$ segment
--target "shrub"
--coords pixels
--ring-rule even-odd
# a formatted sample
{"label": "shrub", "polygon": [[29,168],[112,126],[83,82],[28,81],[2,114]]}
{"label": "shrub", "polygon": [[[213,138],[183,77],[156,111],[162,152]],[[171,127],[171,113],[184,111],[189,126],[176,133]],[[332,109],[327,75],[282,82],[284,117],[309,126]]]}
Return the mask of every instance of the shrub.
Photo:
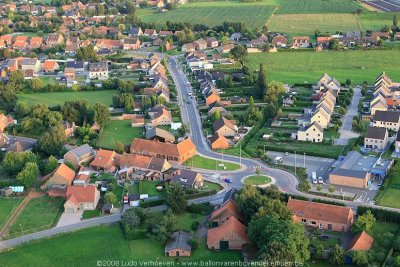
{"label": "shrub", "polygon": [[196,221],[192,223],[191,228],[193,231],[197,231],[199,227],[199,223],[200,222]]}
{"label": "shrub", "polygon": [[191,247],[192,250],[196,250],[199,244],[198,243],[197,239],[193,238],[191,238],[188,242],[188,243]]}

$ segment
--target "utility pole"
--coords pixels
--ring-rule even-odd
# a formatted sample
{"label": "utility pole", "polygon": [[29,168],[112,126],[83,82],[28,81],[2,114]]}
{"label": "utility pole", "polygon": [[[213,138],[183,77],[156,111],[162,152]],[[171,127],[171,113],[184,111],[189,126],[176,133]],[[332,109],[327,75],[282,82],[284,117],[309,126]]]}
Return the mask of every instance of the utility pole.
{"label": "utility pole", "polygon": [[241,143],[240,146],[240,152],[239,150],[240,154],[240,166],[241,164]]}
{"label": "utility pole", "polygon": [[222,149],[222,165],[224,165],[224,161],[223,156],[224,155],[223,152],[224,154],[224,149]]}
{"label": "utility pole", "polygon": [[305,152],[304,154],[303,162],[304,170],[306,168],[305,163]]}
{"label": "utility pole", "polygon": [[263,153],[264,157],[266,153],[265,149],[265,145],[263,145],[264,149],[264,155]]}
{"label": "utility pole", "polygon": [[295,170],[295,175],[297,175],[296,167],[297,163],[296,161],[297,159],[297,155],[295,150],[295,160],[294,164]]}

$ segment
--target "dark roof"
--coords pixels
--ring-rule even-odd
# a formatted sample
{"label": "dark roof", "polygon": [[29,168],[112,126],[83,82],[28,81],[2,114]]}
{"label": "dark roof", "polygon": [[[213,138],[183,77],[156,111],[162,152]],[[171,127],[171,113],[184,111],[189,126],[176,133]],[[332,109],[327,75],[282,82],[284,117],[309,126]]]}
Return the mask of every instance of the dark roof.
{"label": "dark roof", "polygon": [[342,176],[348,177],[352,177],[356,178],[365,179],[366,175],[367,175],[367,171],[354,170],[350,169],[337,168],[332,171],[332,174]]}
{"label": "dark roof", "polygon": [[375,121],[381,121],[398,123],[400,118],[400,112],[394,111],[381,111],[379,110],[375,112],[373,119]]}
{"label": "dark roof", "polygon": [[82,61],[68,61],[70,62],[66,62],[66,68],[83,68],[84,66],[84,62]]}
{"label": "dark roof", "polygon": [[191,251],[191,247],[188,243],[189,239],[191,238],[191,234],[187,232],[183,231],[179,231],[172,233],[171,239],[168,241],[165,247],[165,252],[167,252],[176,249],[180,249],[186,251]]}
{"label": "dark roof", "polygon": [[375,139],[384,140],[387,132],[386,128],[376,127],[369,126],[366,133],[365,138]]}
{"label": "dark roof", "polygon": [[235,130],[234,125],[228,120],[224,117],[221,117],[221,118],[213,123],[213,127],[214,131],[216,131],[223,127],[224,126],[226,126],[232,129],[233,130]]}
{"label": "dark roof", "polygon": [[396,141],[400,141],[400,131],[398,131],[397,134]]}
{"label": "dark roof", "polygon": [[232,199],[233,199],[234,195],[238,192],[238,189],[234,188],[229,189],[226,193],[225,192],[224,198],[222,203],[224,204],[228,201]]}
{"label": "dark roof", "polygon": [[153,157],[150,162],[149,167],[148,165],[148,169],[158,171],[162,171],[164,164],[166,160],[165,159],[155,158]]}
{"label": "dark roof", "polygon": [[87,144],[85,144],[68,151],[70,152],[78,159],[88,154],[94,154],[94,151],[92,147]]}
{"label": "dark roof", "polygon": [[197,177],[198,173],[190,170],[181,169],[180,174],[172,177],[171,182],[174,183],[179,183],[184,186],[193,186],[195,183],[196,175]]}
{"label": "dark roof", "polygon": [[146,128],[146,139],[153,139],[156,137],[164,138],[164,139],[168,140],[175,141],[175,136],[170,132],[166,130],[160,128],[154,127],[150,128]]}

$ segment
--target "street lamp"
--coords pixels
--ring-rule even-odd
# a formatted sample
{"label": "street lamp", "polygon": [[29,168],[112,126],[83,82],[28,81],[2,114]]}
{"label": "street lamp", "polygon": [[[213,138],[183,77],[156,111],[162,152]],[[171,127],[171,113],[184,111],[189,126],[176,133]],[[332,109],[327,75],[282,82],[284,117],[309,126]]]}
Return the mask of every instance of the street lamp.
{"label": "street lamp", "polygon": [[21,228],[22,242],[23,243],[24,243],[24,239],[23,230],[22,224],[19,224],[19,225]]}

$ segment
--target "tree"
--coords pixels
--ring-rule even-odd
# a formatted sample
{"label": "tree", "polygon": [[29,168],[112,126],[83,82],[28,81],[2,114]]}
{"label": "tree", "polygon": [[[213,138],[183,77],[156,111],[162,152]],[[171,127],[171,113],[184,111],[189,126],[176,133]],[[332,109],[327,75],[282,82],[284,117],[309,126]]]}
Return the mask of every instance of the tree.
{"label": "tree", "polygon": [[117,142],[115,145],[115,151],[120,154],[123,154],[125,151],[125,145],[121,142]]}
{"label": "tree", "polygon": [[185,210],[187,205],[187,201],[185,197],[185,192],[181,185],[178,183],[172,183],[167,186],[167,193],[166,202],[168,206],[169,206],[173,213],[177,214],[181,213]]}
{"label": "tree", "polygon": [[38,92],[42,87],[42,83],[40,79],[32,79],[31,82],[31,87],[33,91]]}
{"label": "tree", "polygon": [[245,222],[249,222],[253,216],[257,213],[260,207],[267,203],[268,199],[264,196],[261,195],[257,188],[249,184],[245,183],[244,187],[241,189],[235,200],[239,210],[243,216]]}
{"label": "tree", "polygon": [[243,61],[247,55],[247,50],[244,46],[240,45],[236,46],[231,50],[231,53],[234,59],[238,61]]}
{"label": "tree", "polygon": [[332,193],[335,191],[335,187],[332,185],[330,185],[329,188],[329,192]]}
{"label": "tree", "polygon": [[267,88],[264,92],[264,99],[267,103],[271,103],[277,106],[279,98],[280,95],[284,93],[285,93],[285,88],[283,84],[279,82],[272,81],[272,82],[268,84]]}
{"label": "tree", "polygon": [[261,63],[259,67],[258,77],[254,87],[254,96],[258,98],[262,98],[266,91],[268,86],[268,79],[267,68],[265,64]]}
{"label": "tree", "polygon": [[335,39],[331,39],[329,42],[329,46],[328,44],[329,49],[335,50],[339,50],[340,48],[339,42],[338,39],[334,38]]}
{"label": "tree", "polygon": [[62,149],[66,140],[66,139],[63,127],[60,125],[55,126],[51,127],[50,131],[45,132],[40,138],[38,141],[38,149],[48,155],[57,155]]}
{"label": "tree", "polygon": [[17,181],[23,185],[24,187],[28,189],[31,188],[37,177],[39,173],[39,170],[37,164],[33,162],[28,162],[20,173],[18,173],[17,178],[16,176]]}
{"label": "tree", "polygon": [[214,122],[220,119],[221,118],[221,114],[219,109],[216,109],[212,115],[212,118],[211,118],[213,122]]}
{"label": "tree", "polygon": [[248,235],[251,242],[258,248],[259,252],[257,256],[258,260],[270,261],[270,262],[283,260],[302,263],[309,259],[310,255],[308,250],[309,240],[305,234],[304,227],[300,224],[295,223],[290,220],[277,218],[274,216],[265,216],[252,219],[248,226]]}
{"label": "tree", "polygon": [[96,103],[94,106],[94,112],[95,110],[94,117],[94,121],[99,125],[102,127],[103,127],[108,124],[108,123],[110,120],[110,113],[107,106],[101,103]]}
{"label": "tree", "polygon": [[158,240],[162,243],[165,244],[165,243],[170,237],[173,231],[176,224],[176,217],[171,210],[168,210],[165,214],[157,213],[153,213],[149,214],[147,219],[149,232],[150,236]]}
{"label": "tree", "polygon": [[318,185],[316,189],[318,190],[316,191],[321,191],[322,189],[321,185]]}
{"label": "tree", "polygon": [[352,230],[354,234],[355,234],[359,233],[363,231],[370,232],[376,221],[376,220],[373,214],[372,214],[370,210],[366,210],[368,211],[362,215],[358,216],[357,220],[356,221],[353,226]]}
{"label": "tree", "polygon": [[398,19],[397,15],[394,15],[393,18],[393,26],[397,28],[398,24]]}
{"label": "tree", "polygon": [[17,174],[22,171],[26,164],[26,163],[31,162],[35,163],[37,160],[36,156],[31,152],[16,152],[11,151],[7,152],[3,160],[2,164],[2,168],[5,173],[11,176],[13,176]]}
{"label": "tree", "polygon": [[369,262],[367,252],[365,251],[353,251],[351,257],[354,264],[358,266],[366,266],[368,263]]}
{"label": "tree", "polygon": [[145,217],[145,216],[142,209],[136,209],[130,208],[132,209],[128,209],[125,213],[122,214],[121,219],[121,223],[129,225],[129,226],[134,227],[140,226]]}
{"label": "tree", "polygon": [[50,173],[56,169],[58,165],[58,163],[57,159],[53,156],[51,155],[47,161],[44,168],[44,174],[46,175]]}
{"label": "tree", "polygon": [[315,255],[316,259],[323,259],[324,255],[324,248],[323,244],[321,244],[317,246]]}
{"label": "tree", "polygon": [[347,85],[345,86],[350,86],[352,83],[351,79],[346,79],[345,84]]}
{"label": "tree", "polygon": [[343,248],[338,244],[336,244],[332,253],[331,258],[331,263],[336,266],[342,266],[345,262],[345,252]]}
{"label": "tree", "polygon": [[107,192],[104,196],[105,203],[115,203],[117,200],[117,198],[114,193],[110,191],[111,192]]}

